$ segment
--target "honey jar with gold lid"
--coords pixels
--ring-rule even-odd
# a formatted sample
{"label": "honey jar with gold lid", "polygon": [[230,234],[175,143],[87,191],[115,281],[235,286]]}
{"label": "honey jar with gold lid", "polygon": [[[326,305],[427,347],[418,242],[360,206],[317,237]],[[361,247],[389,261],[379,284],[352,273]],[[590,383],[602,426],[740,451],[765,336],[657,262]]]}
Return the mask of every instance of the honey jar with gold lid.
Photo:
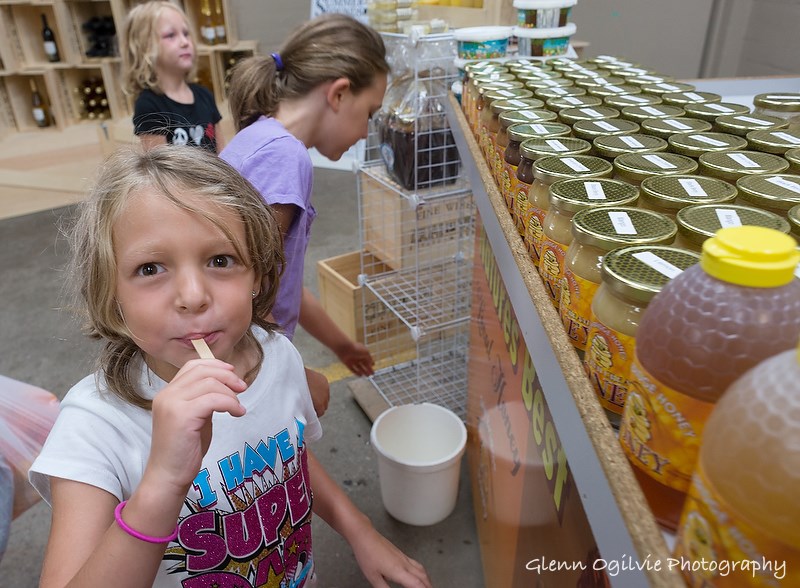
{"label": "honey jar with gold lid", "polygon": [[689,91],[685,92],[665,93],[660,95],[664,104],[674,105],[683,108],[689,104],[698,104],[717,103],[721,102],[722,98],[719,94],[709,92]]}
{"label": "honey jar with gold lid", "polygon": [[680,209],[697,204],[726,204],[735,202],[738,192],[734,185],[719,179],[695,175],[660,175],[647,177],[640,183],[641,195],[639,201],[640,207],[666,214],[674,218]]}
{"label": "honey jar with gold lid", "polygon": [[741,177],[736,183],[739,194],[737,203],[754,207],[776,213],[782,216],[790,209],[800,202],[800,175],[788,174],[765,174]]}
{"label": "honey jar with gold lid", "polygon": [[698,159],[701,174],[725,180],[731,182],[735,182],[741,177],[750,175],[779,174],[789,169],[789,162],[781,156],[756,151],[744,150],[736,151],[715,152],[702,154]]}
{"label": "honey jar with gold lid", "polygon": [[790,231],[789,222],[776,213],[750,206],[729,203],[725,204],[696,204],[680,209],[676,216],[676,222],[678,226],[678,234],[675,241],[675,246],[695,251],[700,253],[704,241],[712,236],[721,228],[746,225],[752,225],[775,229],[786,234]]}
{"label": "honey jar with gold lid", "polygon": [[791,149],[800,148],[800,130],[795,131],[788,128],[784,130],[760,130],[750,131],[746,136],[750,149],[780,155],[784,154]]}
{"label": "honey jar with gold lid", "polygon": [[799,130],[800,124],[800,93],[796,92],[771,92],[756,95],[753,100],[755,109],[754,113],[758,115],[763,114],[786,119],[792,129]]}
{"label": "honey jar with gold lid", "polygon": [[579,350],[585,349],[590,324],[592,300],[600,284],[602,261],[606,254],[617,247],[640,244],[658,244],[669,245],[674,241],[677,230],[675,222],[666,215],[640,208],[626,207],[604,207],[587,209],[576,213],[572,219],[572,239],[564,261],[564,277],[561,283],[559,307],[559,313],[572,345]]}
{"label": "honey jar with gold lid", "polygon": [[706,121],[685,117],[678,117],[676,118],[669,118],[647,119],[640,123],[642,132],[648,134],[664,139],[668,139],[671,135],[680,134],[706,132],[711,130],[712,124]]}
{"label": "honey jar with gold lid", "polygon": [[716,131],[744,136],[748,133],[755,130],[776,130],[788,128],[788,122],[781,118],[760,114],[747,114],[745,115],[725,115],[717,117],[714,121],[714,127]]}
{"label": "honey jar with gold lid", "polygon": [[725,133],[719,133],[711,131],[696,133],[684,133],[672,135],[668,138],[669,148],[672,152],[697,159],[704,153],[742,150],[747,149],[747,141],[742,137]]}
{"label": "honey jar with gold lid", "polygon": [[694,103],[686,104],[682,107],[685,111],[687,117],[697,118],[703,120],[713,123],[719,116],[730,115],[748,115],[751,110],[749,107],[736,103],[718,102],[719,103],[712,102],[708,103]]}
{"label": "honey jar with gold lid", "polygon": [[667,150],[668,144],[664,139],[639,133],[631,133],[633,134],[607,135],[598,137],[593,140],[594,154],[611,161],[616,157],[625,153],[653,153]]}
{"label": "honey jar with gold lid", "polygon": [[641,125],[644,120],[658,118],[675,118],[684,116],[685,112],[682,108],[675,106],[660,104],[658,105],[632,106],[625,106],[620,112],[620,117],[627,120],[631,120]]}
{"label": "honey jar with gold lid", "polygon": [[631,379],[630,371],[635,350],[635,342],[639,324],[649,303],[671,279],[699,262],[700,254],[670,246],[648,245],[639,245],[619,248],[608,253],[603,260],[601,274],[601,284],[593,298],[590,329],[584,362],[585,368],[612,426],[619,427],[624,405]]}
{"label": "honey jar with gold lid", "polygon": [[631,153],[623,154],[615,158],[613,164],[615,172],[614,177],[638,186],[645,178],[655,175],[663,175],[694,174],[698,168],[698,162],[687,157],[667,152],[659,153]]}

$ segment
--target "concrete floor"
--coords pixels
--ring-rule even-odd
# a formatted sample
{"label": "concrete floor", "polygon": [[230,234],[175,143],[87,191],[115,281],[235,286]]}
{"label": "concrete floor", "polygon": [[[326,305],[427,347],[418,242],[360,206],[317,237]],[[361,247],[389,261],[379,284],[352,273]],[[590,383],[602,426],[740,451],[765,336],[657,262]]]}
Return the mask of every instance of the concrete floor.
{"label": "concrete floor", "polygon": [[[0,374],[42,387],[60,396],[91,370],[96,344],[83,337],[71,315],[60,308],[61,269],[68,251],[58,229],[73,211],[66,207],[0,221]],[[369,443],[370,421],[351,397],[352,378],[334,382],[331,387],[331,405],[322,419],[325,435],[313,448],[333,476],[382,533],[426,566],[434,586],[457,586],[461,588],[478,588],[484,586],[466,459],[463,463],[458,500],[454,513],[441,523],[430,527],[413,527],[395,521],[384,510],[380,498],[376,460]],[[349,172],[318,169],[315,178],[315,205],[318,211],[306,265],[306,284],[316,291],[316,260],[358,249],[358,219],[354,175]],[[0,566],[0,586],[34,587],[37,583],[49,527],[49,509],[41,502],[13,522],[9,545]],[[318,518],[314,531],[315,553],[322,587],[347,588],[367,585],[346,543]],[[309,367],[325,368],[336,362],[336,357],[299,329],[294,341]]]}

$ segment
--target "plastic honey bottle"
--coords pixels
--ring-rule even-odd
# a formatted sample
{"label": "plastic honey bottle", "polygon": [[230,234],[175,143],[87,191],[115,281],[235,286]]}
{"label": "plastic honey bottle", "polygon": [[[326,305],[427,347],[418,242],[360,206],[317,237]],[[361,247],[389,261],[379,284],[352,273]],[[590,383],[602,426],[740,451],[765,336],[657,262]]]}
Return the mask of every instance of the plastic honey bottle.
{"label": "plastic honey bottle", "polygon": [[[764,360],[737,380],[722,396],[706,424],[697,467],[682,515],[674,557],[684,564],[681,568],[689,586],[713,585],[718,588],[737,588],[761,586],[799,586],[800,580],[800,503],[797,499],[800,488],[800,346]],[[732,570],[728,575],[718,566],[727,562]],[[742,568],[745,562],[756,562],[759,567]]]}
{"label": "plastic honey bottle", "polygon": [[703,428],[718,398],[738,377],[764,359],[795,346],[800,335],[800,281],[793,277],[800,255],[792,238],[776,230],[754,226],[741,226],[721,229],[703,244],[700,263],[689,268],[667,284],[653,299],[642,317],[637,334],[634,361],[619,436],[623,448],[657,520],[668,529],[676,528],[696,463]]}

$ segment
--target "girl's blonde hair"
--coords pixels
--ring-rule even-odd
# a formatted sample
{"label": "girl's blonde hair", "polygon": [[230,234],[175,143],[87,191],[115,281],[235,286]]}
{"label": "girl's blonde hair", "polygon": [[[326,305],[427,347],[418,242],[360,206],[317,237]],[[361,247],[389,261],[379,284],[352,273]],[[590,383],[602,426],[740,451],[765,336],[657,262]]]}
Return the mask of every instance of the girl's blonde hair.
{"label": "girl's blonde hair", "polygon": [[[104,162],[86,201],[80,204],[80,213],[75,225],[68,234],[72,248],[70,275],[76,306],[85,316],[84,330],[91,337],[106,341],[99,362],[99,368],[112,392],[133,405],[149,409],[152,403],[136,391],[136,376],[131,372],[132,360],[142,355],[126,325],[115,296],[117,269],[113,246],[113,227],[128,205],[131,196],[143,190],[152,190],[183,210],[201,215],[231,239],[239,257],[251,266],[263,285],[252,301],[253,323],[271,332],[277,327],[266,319],[274,303],[284,262],[281,233],[271,211],[259,194],[235,169],[212,153],[185,146],[168,146],[147,151],[119,150]],[[245,243],[236,242],[229,228],[212,215],[193,206],[182,197],[186,192],[235,212],[241,217],[245,227]],[[264,354],[249,329],[246,338],[259,352],[259,367]]]}
{"label": "girl's blonde hair", "polygon": [[304,97],[322,83],[342,78],[349,79],[354,94],[370,86],[377,74],[388,74],[390,69],[386,59],[386,49],[382,38],[376,31],[352,18],[341,14],[327,14],[307,22],[294,31],[279,50],[277,59],[272,56],[255,56],[241,60],[231,71],[229,105],[237,131],[250,125],[262,115],[273,116],[282,100]]}
{"label": "girl's blonde hair", "polygon": [[[123,66],[123,91],[130,95],[135,95],[145,89],[149,89],[159,94],[163,93],[160,88],[155,69],[159,51],[159,32],[157,27],[159,19],[165,10],[174,10],[182,16],[188,27],[188,19],[182,8],[173,2],[162,0],[153,0],[134,6],[126,18],[121,36],[120,49]],[[187,75],[187,80],[193,79],[196,69],[196,65]]]}

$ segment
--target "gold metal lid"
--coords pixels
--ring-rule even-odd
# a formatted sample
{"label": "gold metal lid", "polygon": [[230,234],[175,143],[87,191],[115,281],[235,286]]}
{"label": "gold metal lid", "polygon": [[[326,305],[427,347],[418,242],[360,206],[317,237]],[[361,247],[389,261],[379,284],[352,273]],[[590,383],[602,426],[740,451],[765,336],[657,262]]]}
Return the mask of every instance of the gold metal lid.
{"label": "gold metal lid", "polygon": [[596,71],[599,69],[594,62],[582,60],[574,60],[570,58],[557,58],[548,60],[546,63],[550,64],[555,71],[569,71],[577,69],[587,71],[585,70]]}
{"label": "gold metal lid", "polygon": [[611,135],[629,134],[638,132],[641,129],[637,123],[617,118],[612,119],[590,120],[580,120],[575,122],[572,126],[572,131],[575,136],[592,142],[596,137]]}
{"label": "gold metal lid", "polygon": [[578,121],[583,120],[603,120],[616,118],[620,116],[620,111],[611,107],[601,106],[591,107],[568,108],[560,110],[558,114],[560,120],[568,124],[574,124]]}
{"label": "gold metal lid", "polygon": [[687,92],[691,92],[695,90],[695,86],[687,83],[671,81],[667,82],[659,82],[651,84],[646,84],[642,85],[643,92],[653,94],[662,95],[666,93]]}
{"label": "gold metal lid", "polygon": [[589,94],[603,98],[610,96],[637,95],[641,94],[641,90],[636,86],[628,84],[615,84],[613,85],[597,85],[587,87]]}
{"label": "gold metal lid", "polygon": [[503,88],[499,89],[492,89],[488,90],[483,93],[483,98],[485,102],[490,104],[496,100],[508,100],[516,98],[522,99],[523,98],[530,98],[534,95],[531,90],[520,88]]}
{"label": "gold metal lid", "polygon": [[551,98],[546,101],[547,108],[556,112],[568,108],[577,108],[598,106],[602,105],[602,100],[594,96],[565,96],[563,97]]}
{"label": "gold metal lid", "polygon": [[697,103],[687,104],[683,106],[687,116],[708,121],[713,123],[719,116],[728,115],[747,115],[752,110],[748,107],[740,104],[724,102],[718,103]]}
{"label": "gold metal lid", "polygon": [[508,136],[510,141],[522,142],[527,139],[539,137],[558,137],[570,135],[570,127],[562,123],[548,121],[539,123],[519,123],[510,125],[507,130]]}
{"label": "gold metal lid", "polygon": [[505,90],[518,89],[522,88],[521,82],[513,81],[507,81],[503,82],[485,82],[478,85],[477,88],[478,96],[482,99],[485,94],[496,90],[505,89]]}
{"label": "gold metal lid", "polygon": [[602,158],[586,155],[576,155],[574,156],[552,156],[539,158],[533,164],[533,174],[535,178],[549,185],[558,180],[568,178],[591,178],[610,177],[613,171],[611,164]]}
{"label": "gold metal lid", "polygon": [[516,72],[516,78],[520,81],[524,82],[542,80],[556,79],[562,77],[560,73],[554,71],[541,69],[534,69],[530,68],[523,71]]}
{"label": "gold metal lid", "polygon": [[498,115],[503,112],[518,110],[540,109],[544,107],[544,103],[538,99],[530,97],[522,98],[515,97],[510,99],[503,99],[495,100],[490,103],[490,108],[492,112]]}
{"label": "gold metal lid", "polygon": [[793,169],[798,169],[800,172],[800,146],[799,148],[791,149],[785,152],[783,156],[790,164]]}
{"label": "gold metal lid", "polygon": [[663,103],[683,107],[688,104],[713,103],[720,103],[722,98],[719,94],[707,92],[690,91],[686,92],[678,92],[661,94]]}
{"label": "gold metal lid", "polygon": [[573,86],[574,82],[569,79],[561,77],[556,78],[551,78],[531,79],[524,82],[525,87],[533,91],[540,88]]}
{"label": "gold metal lid", "polygon": [[765,174],[780,174],[788,169],[789,163],[782,157],[776,155],[747,150],[736,150],[732,151],[704,153],[698,157],[701,173],[706,175],[732,182],[743,176]]}
{"label": "gold metal lid", "polygon": [[588,153],[591,149],[591,144],[584,140],[572,137],[538,137],[524,140],[520,146],[520,153],[521,157],[535,161],[541,157],[557,155],[559,156],[578,155]]}
{"label": "gold metal lid", "polygon": [[604,96],[604,103],[609,106],[622,110],[621,109],[627,106],[641,106],[661,104],[662,100],[659,96],[651,94],[620,94],[622,95]]}
{"label": "gold metal lid", "polygon": [[557,116],[554,112],[544,109],[526,109],[522,110],[507,111],[499,114],[498,118],[500,126],[504,128],[508,128],[512,125],[526,123],[530,124],[540,122],[547,122],[556,120]]}
{"label": "gold metal lid", "polygon": [[787,211],[800,202],[800,175],[786,174],[767,174],[765,175],[754,175],[741,177],[736,183],[740,193],[741,200],[755,207]]}
{"label": "gold metal lid", "polygon": [[709,131],[712,127],[711,122],[685,117],[676,117],[678,118],[646,119],[640,123],[643,132],[658,137],[665,139],[676,134],[693,133]]}
{"label": "gold metal lid", "polygon": [[611,135],[600,136],[594,139],[593,143],[595,150],[600,156],[612,159],[624,153],[631,153],[656,152],[665,151],[668,145],[667,141],[654,136],[637,133],[635,134]]}
{"label": "gold metal lid", "polygon": [[[571,78],[576,83],[574,84],[588,89],[593,87],[609,85],[618,85],[622,84],[626,81],[622,78],[610,75],[578,75]],[[608,72],[603,72],[604,74],[608,74]]]}
{"label": "gold metal lid", "polygon": [[684,116],[685,112],[682,108],[675,106],[662,104],[658,105],[628,106],[621,109],[620,117],[628,120],[632,120],[640,124],[645,120],[655,118],[675,118]]}
{"label": "gold metal lid", "polygon": [[738,191],[734,185],[718,179],[695,175],[662,175],[660,176],[651,176],[642,180],[641,187],[643,203],[648,204],[652,207],[676,212],[680,209],[693,204],[712,204],[731,203],[736,199]]}
{"label": "gold metal lid", "polygon": [[773,93],[764,93],[754,96],[753,102],[755,107],[782,112],[800,112],[800,93],[784,92],[775,92]]}
{"label": "gold metal lid", "polygon": [[628,153],[620,155],[614,159],[613,165],[618,176],[622,179],[638,183],[650,176],[659,175],[692,174],[698,169],[698,163],[693,159],[673,153],[661,152],[663,153]]}
{"label": "gold metal lid", "polygon": [[714,124],[717,130],[746,137],[747,133],[754,130],[773,130],[782,129],[788,127],[789,122],[781,118],[762,114],[748,114],[744,115],[724,115],[716,118]]}
{"label": "gold metal lid", "polygon": [[781,155],[792,149],[800,147],[800,132],[787,129],[785,130],[761,130],[751,131],[745,135],[751,149]]}
{"label": "gold metal lid", "polygon": [[587,93],[586,89],[575,86],[561,86],[559,87],[553,87],[539,88],[534,91],[534,95],[539,98],[545,100],[555,97],[580,96],[586,95]]}
{"label": "gold metal lid", "polygon": [[800,239],[800,203],[791,208],[788,212],[788,219],[791,233],[797,238]]}
{"label": "gold metal lid", "polygon": [[700,261],[700,254],[675,247],[648,245],[637,246],[622,247],[610,252],[603,257],[601,280],[615,294],[638,304],[647,305],[663,288],[673,278]]}
{"label": "gold metal lid", "polygon": [[514,75],[508,72],[501,72],[498,71],[481,75],[476,75],[470,78],[470,83],[471,83],[478,87],[488,84],[503,82],[515,82],[517,81]]}
{"label": "gold metal lid", "polygon": [[679,234],[688,241],[700,247],[706,239],[711,237],[721,228],[744,225],[752,225],[775,229],[784,233],[789,233],[790,227],[788,222],[780,216],[772,212],[748,206],[729,204],[697,204],[685,207],[678,211],[676,218]]}
{"label": "gold metal lid", "polygon": [[568,213],[575,213],[588,207],[629,206],[635,206],[639,195],[639,190],[631,184],[607,178],[595,178],[591,179],[579,178],[559,180],[550,185],[550,206]]}
{"label": "gold metal lid", "polygon": [[572,220],[572,233],[575,240],[580,243],[607,251],[622,246],[640,244],[661,244],[668,245],[672,243],[677,233],[677,226],[669,216],[658,212],[632,207],[587,208],[576,213]]}
{"label": "gold metal lid", "polygon": [[[709,132],[701,132],[697,133],[684,133],[671,135],[667,140],[671,151],[686,156],[697,158],[704,153],[742,150],[747,148],[747,141],[742,137],[725,133]],[[684,118],[683,120],[700,120]]]}
{"label": "gold metal lid", "polygon": [[509,69],[504,65],[496,61],[488,60],[482,60],[480,61],[468,62],[465,64],[463,69],[471,74],[478,74],[482,71],[504,73],[508,73]]}

